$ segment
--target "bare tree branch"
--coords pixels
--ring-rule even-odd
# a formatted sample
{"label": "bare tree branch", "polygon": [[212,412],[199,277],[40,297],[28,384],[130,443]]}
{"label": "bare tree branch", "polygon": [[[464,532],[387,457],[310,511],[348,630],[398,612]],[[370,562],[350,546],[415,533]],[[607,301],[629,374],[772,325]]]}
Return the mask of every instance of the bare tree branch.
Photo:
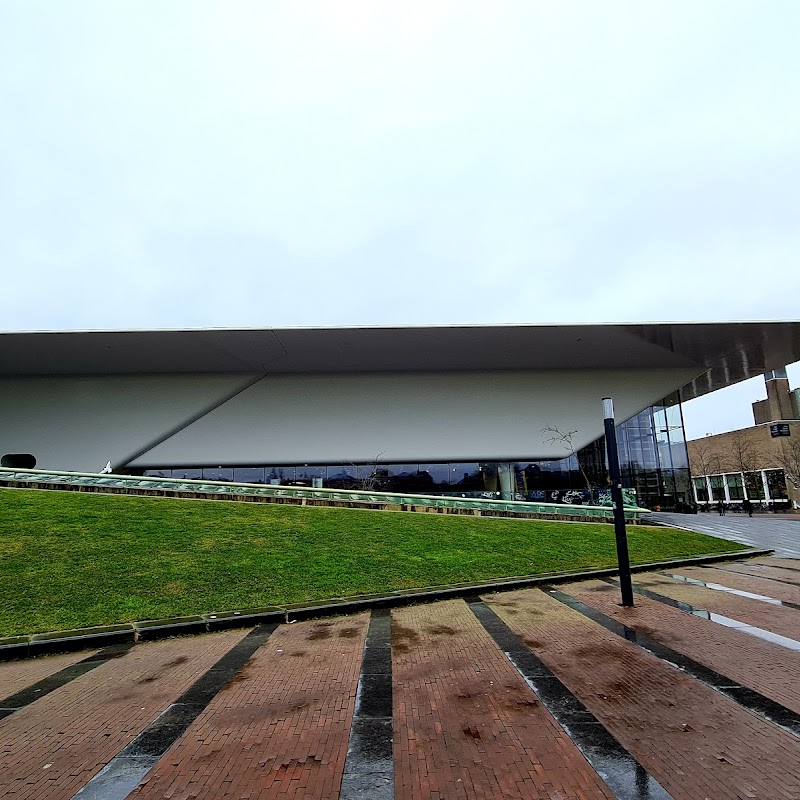
{"label": "bare tree branch", "polygon": [[787,480],[791,482],[796,489],[800,489],[800,438],[789,437],[783,441],[780,448],[773,458],[783,470]]}
{"label": "bare tree branch", "polygon": [[559,445],[567,451],[570,456],[574,456],[580,472],[588,490],[590,497],[599,484],[594,484],[591,480],[579,458],[574,445],[574,437],[579,432],[577,429],[563,431],[556,426],[547,426],[540,431],[543,435],[543,442],[553,445]]}
{"label": "bare tree branch", "polygon": [[762,450],[742,431],[735,431],[729,437],[726,452],[726,465],[733,468],[729,471],[745,473],[757,471],[763,468],[767,460]]}
{"label": "bare tree branch", "polygon": [[386,452],[381,450],[374,458],[371,462],[371,472],[367,475],[361,475],[360,470],[359,466],[352,462],[346,462],[348,466],[352,467],[357,477],[354,480],[356,490],[365,491],[375,491],[377,490],[383,476],[379,475],[378,470],[381,456]]}
{"label": "bare tree branch", "polygon": [[689,458],[691,471],[693,476],[705,476],[723,473],[722,461],[718,454],[708,443],[701,441],[691,442],[692,445]]}
{"label": "bare tree branch", "polygon": [[736,431],[729,436],[726,454],[725,466],[730,467],[730,471],[743,473],[745,487],[749,496],[757,495],[761,487],[761,480],[760,471],[766,464],[768,460],[764,453],[744,431]]}

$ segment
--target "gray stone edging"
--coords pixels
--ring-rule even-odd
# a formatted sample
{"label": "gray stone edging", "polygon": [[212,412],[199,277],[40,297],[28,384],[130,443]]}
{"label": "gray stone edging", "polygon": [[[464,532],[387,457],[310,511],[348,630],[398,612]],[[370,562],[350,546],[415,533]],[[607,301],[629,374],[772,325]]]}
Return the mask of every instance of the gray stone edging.
{"label": "gray stone edging", "polygon": [[[97,627],[0,638],[0,661],[66,652],[127,642],[149,641],[184,634],[202,633],[266,623],[284,623],[380,608],[390,608],[419,603],[471,596],[476,594],[512,590],[540,585],[613,576],[617,574],[616,567],[572,572],[548,573],[535,576],[520,576],[485,582],[475,582],[397,591],[384,594],[359,595],[346,598],[321,600],[315,603],[299,603],[145,621]],[[643,572],[661,568],[710,563],[768,555],[775,551],[767,549],[749,549],[703,556],[695,556],[631,566],[631,572]]]}

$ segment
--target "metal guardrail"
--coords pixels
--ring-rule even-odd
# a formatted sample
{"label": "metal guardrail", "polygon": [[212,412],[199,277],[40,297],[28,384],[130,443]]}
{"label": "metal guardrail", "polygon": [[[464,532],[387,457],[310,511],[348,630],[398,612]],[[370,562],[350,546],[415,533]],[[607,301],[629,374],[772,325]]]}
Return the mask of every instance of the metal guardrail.
{"label": "metal guardrail", "polygon": [[[254,484],[213,481],[57,471],[30,469],[0,468],[0,482],[61,484],[75,486],[90,486],[151,491],[167,491],[237,496],[242,495],[270,498],[292,498],[394,505],[405,505],[518,513],[528,513],[558,516],[611,518],[613,512],[610,506],[577,505],[475,498],[458,498],[449,496],[406,494],[372,491]],[[637,507],[625,507],[626,518],[636,521],[650,510]]]}

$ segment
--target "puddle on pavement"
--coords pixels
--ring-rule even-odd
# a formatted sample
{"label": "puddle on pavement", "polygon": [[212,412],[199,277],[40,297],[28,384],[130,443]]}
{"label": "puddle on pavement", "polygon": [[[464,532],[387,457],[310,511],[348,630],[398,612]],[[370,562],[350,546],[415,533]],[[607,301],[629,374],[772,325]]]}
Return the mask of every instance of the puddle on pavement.
{"label": "puddle on pavement", "polygon": [[640,585],[633,585],[634,592],[707,620],[735,629],[747,634],[781,646],[796,652],[800,652],[800,641],[795,640],[726,616],[709,611],[658,593]]}
{"label": "puddle on pavement", "polygon": [[791,608],[800,609],[800,606],[791,602],[783,601],[768,596],[737,589],[720,584],[707,582],[697,579],[676,574],[664,573],[658,573],[672,579],[710,589],[715,591],[719,591],[754,600],[772,605],[783,606]]}

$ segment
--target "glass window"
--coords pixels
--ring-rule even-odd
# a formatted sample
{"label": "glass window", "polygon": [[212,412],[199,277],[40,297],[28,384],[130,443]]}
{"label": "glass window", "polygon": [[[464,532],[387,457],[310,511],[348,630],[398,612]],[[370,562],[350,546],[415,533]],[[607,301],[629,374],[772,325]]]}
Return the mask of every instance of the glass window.
{"label": "glass window", "polygon": [[309,486],[317,488],[322,488],[326,475],[326,466],[319,466],[300,465],[296,466],[295,484]]}
{"label": "glass window", "polygon": [[725,496],[723,480],[723,475],[715,475],[710,477],[710,481],[712,493],[712,498],[714,501],[725,500]]}
{"label": "glass window", "polygon": [[357,476],[360,490],[385,491],[388,484],[388,471],[385,465],[379,464],[362,464],[357,466]]}
{"label": "glass window", "polygon": [[743,478],[741,473],[735,473],[726,475],[726,480],[728,487],[728,493],[731,501],[744,500],[744,495]]}
{"label": "glass window", "polygon": [[765,472],[770,498],[772,500],[787,500],[787,494],[785,478],[783,470],[767,470]]}
{"label": "glass window", "polygon": [[691,511],[690,505],[692,502],[692,497],[689,478],[689,469],[675,469],[673,474],[675,489],[675,510],[679,512],[687,512]]}
{"label": "glass window", "polygon": [[750,472],[744,473],[744,477],[745,485],[748,497],[752,500],[764,500],[765,497],[761,471],[757,472]]}
{"label": "glass window", "polygon": [[423,493],[430,494],[449,491],[449,479],[450,477],[449,464],[445,463],[434,463],[432,464],[420,464],[418,467],[419,475],[421,484],[430,487]]}
{"label": "glass window", "polygon": [[266,483],[273,485],[293,485],[295,481],[295,466],[267,466],[265,469],[265,477]]}
{"label": "glass window", "polygon": [[420,479],[418,471],[418,464],[404,464],[386,465],[388,490],[401,493],[422,493],[420,486]]}
{"label": "glass window", "polygon": [[670,430],[670,455],[674,469],[687,469],[689,465],[688,453],[686,444],[682,437],[679,439],[674,438],[674,430]]}
{"label": "glass window", "polygon": [[462,494],[466,495],[473,494],[479,495],[485,491],[484,483],[479,463],[468,463],[450,463],[450,493]]}
{"label": "glass window", "polygon": [[693,481],[697,502],[707,502],[709,498],[707,486],[705,478],[694,478]]}
{"label": "glass window", "polygon": [[233,481],[233,468],[227,468],[219,467],[217,468],[203,468],[203,480],[218,481]]}
{"label": "glass window", "polygon": [[167,478],[172,477],[171,470],[169,469],[148,469],[144,471],[144,477],[150,477]]}
{"label": "glass window", "polygon": [[172,470],[172,477],[187,480],[202,480],[202,469],[198,468],[177,468]]}
{"label": "glass window", "polygon": [[358,481],[357,476],[357,469],[355,465],[348,464],[346,465],[328,465],[326,469],[327,475],[324,484],[325,488],[344,489],[353,489],[357,488]]}
{"label": "glass window", "polygon": [[549,488],[545,479],[547,472],[543,471],[541,465],[535,462],[514,464],[515,480],[516,489],[527,497],[530,497],[533,492],[539,493],[544,489]]}
{"label": "glass window", "polygon": [[234,468],[234,480],[238,482],[258,484],[264,483],[264,473],[265,471],[263,467],[246,467],[244,468]]}

